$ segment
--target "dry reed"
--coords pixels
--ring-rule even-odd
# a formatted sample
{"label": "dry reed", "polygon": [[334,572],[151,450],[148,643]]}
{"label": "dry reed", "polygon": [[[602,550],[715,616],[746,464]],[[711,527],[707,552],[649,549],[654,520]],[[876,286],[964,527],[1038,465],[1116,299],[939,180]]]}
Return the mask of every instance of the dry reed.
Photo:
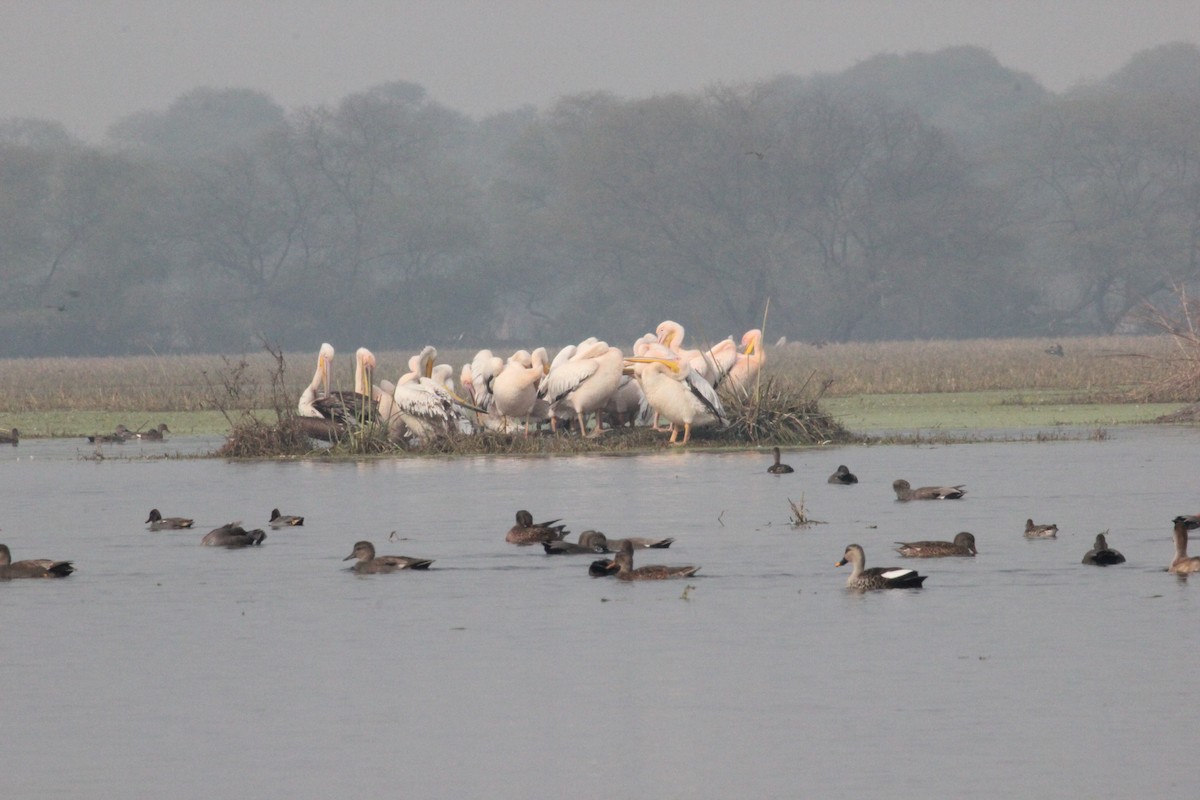
{"label": "dry reed", "polygon": [[[791,344],[768,348],[767,376],[800,384],[809,379],[828,384],[827,396],[1035,389],[1070,391],[1105,399],[1146,400],[1124,394],[1155,390],[1155,400],[1195,399],[1196,382],[1172,388],[1169,379],[1184,359],[1190,358],[1193,370],[1200,355],[1182,348],[1174,335],[1144,336],[1083,337],[1059,340],[1064,352],[1060,358],[1045,352],[1051,342],[1032,340],[993,340],[857,343],[823,345]],[[210,392],[215,377],[230,363],[220,355],[102,358],[0,359],[0,369],[7,379],[0,384],[0,414],[60,410],[110,411],[136,413],[212,410],[218,407]],[[269,351],[242,356],[246,366],[242,399],[256,408],[271,408],[276,357]],[[311,377],[311,354],[289,353],[281,389],[291,398],[297,397]],[[379,352],[377,376],[393,379],[405,370],[410,351]],[[334,386],[352,386],[350,359],[338,358],[333,378]],[[473,350],[444,351],[439,360],[458,365],[470,360]]]}

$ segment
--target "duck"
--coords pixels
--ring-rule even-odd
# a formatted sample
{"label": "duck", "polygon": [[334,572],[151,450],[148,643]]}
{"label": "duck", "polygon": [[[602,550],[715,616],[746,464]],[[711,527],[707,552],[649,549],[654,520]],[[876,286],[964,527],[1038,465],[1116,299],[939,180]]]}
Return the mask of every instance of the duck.
{"label": "duck", "polygon": [[578,542],[570,542],[563,540],[541,541],[547,555],[557,555],[600,554],[609,552],[604,535],[597,532],[588,530],[580,534]]}
{"label": "duck", "polygon": [[834,473],[830,475],[827,482],[831,484],[846,485],[858,484],[858,480],[857,476],[850,472],[846,465],[839,465]]}
{"label": "duck", "polygon": [[629,542],[635,549],[666,549],[675,541],[673,537],[657,539],[645,537],[627,537],[609,540],[601,531],[586,531],[580,535],[580,543],[603,546],[604,550],[614,552],[620,549],[625,542]]}
{"label": "duck", "polygon": [[614,556],[613,561],[617,567],[616,577],[620,580],[626,581],[647,580],[657,580],[690,577],[700,570],[700,566],[669,566],[656,564],[643,566],[635,569],[633,565],[633,544],[625,540]]}
{"label": "duck", "polygon": [[281,514],[278,508],[273,508],[270,515],[269,524],[274,529],[303,526],[304,520],[304,516],[288,515]]}
{"label": "duck", "polygon": [[24,578],[50,578],[67,577],[75,571],[72,561],[55,561],[48,559],[40,559],[24,560],[13,563],[11,559],[11,552],[7,544],[0,544],[0,580]]}
{"label": "duck", "polygon": [[160,423],[157,427],[131,435],[135,437],[144,440],[149,440],[160,441],[164,439],[164,433],[170,433],[168,426],[164,423]]}
{"label": "duck", "polygon": [[17,446],[19,442],[19,433],[18,429],[14,427],[7,433],[0,431],[0,444],[10,444],[14,446]]}
{"label": "duck", "polygon": [[852,564],[852,570],[847,580],[847,588],[859,590],[869,590],[903,588],[920,588],[927,576],[922,576],[916,571],[908,568],[880,567],[865,569],[865,552],[859,544],[851,544],[846,547],[843,558],[834,565],[840,567],[848,563]]}
{"label": "duck", "polygon": [[101,443],[123,443],[134,435],[124,424],[118,424],[113,434],[105,434],[91,435],[86,437],[88,442],[96,444]]}
{"label": "duck", "polygon": [[373,574],[388,573],[404,569],[427,570],[434,560],[391,555],[377,556],[373,543],[364,540],[356,542],[350,555],[342,560],[358,559],[351,569],[355,572],[361,574]]}
{"label": "duck", "polygon": [[908,481],[903,479],[898,479],[893,482],[893,487],[899,501],[920,500],[949,500],[962,498],[966,492],[964,485],[946,486],[928,486],[912,489]]}
{"label": "duck", "polygon": [[193,526],[194,519],[178,517],[163,517],[158,508],[151,508],[148,518],[145,522],[149,524],[149,530],[154,531],[169,529],[187,529]]}
{"label": "duck", "polygon": [[506,542],[519,545],[528,545],[544,542],[562,540],[569,531],[565,530],[565,525],[557,524],[561,521],[557,519],[541,523],[534,523],[532,515],[526,510],[519,510],[516,514],[516,524],[506,534]]}
{"label": "duck", "polygon": [[1200,556],[1187,556],[1188,530],[1200,527],[1200,516],[1180,516],[1174,518],[1174,536],[1176,555],[1169,567],[1168,572],[1179,574],[1187,574],[1200,572]]}
{"label": "duck", "polygon": [[1082,563],[1089,565],[1106,566],[1124,563],[1126,559],[1119,551],[1108,548],[1105,533],[1098,533],[1092,549],[1083,556]]}
{"label": "duck", "polygon": [[1027,519],[1024,534],[1025,538],[1056,538],[1058,528],[1056,524],[1035,524],[1032,519]]}
{"label": "duck", "polygon": [[956,534],[952,542],[940,541],[896,542],[899,546],[895,549],[903,557],[925,558],[953,556],[974,557],[977,553],[974,536],[969,532],[964,531]]}
{"label": "duck", "polygon": [[593,560],[589,566],[589,575],[592,577],[607,577],[616,575],[619,569],[615,561],[608,559]]}
{"label": "duck", "polygon": [[265,532],[261,528],[248,531],[241,527],[240,522],[231,522],[213,530],[204,536],[201,543],[207,546],[221,546],[229,548],[237,548],[260,545],[266,538]]}
{"label": "duck", "polygon": [[789,465],[781,463],[781,453],[779,447],[773,447],[774,463],[766,470],[771,474],[782,474],[793,473],[794,469]]}

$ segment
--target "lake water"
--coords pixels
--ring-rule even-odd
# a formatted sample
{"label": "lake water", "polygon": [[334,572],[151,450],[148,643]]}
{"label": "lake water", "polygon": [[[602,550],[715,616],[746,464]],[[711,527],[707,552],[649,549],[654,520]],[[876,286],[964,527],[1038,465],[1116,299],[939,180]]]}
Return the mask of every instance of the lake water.
{"label": "lake water", "polygon": [[[505,798],[730,797],[1179,797],[1195,795],[1190,767],[1196,755],[1193,691],[1200,627],[1200,581],[1169,576],[1172,516],[1200,511],[1196,429],[1149,427],[1113,430],[1108,441],[831,448],[784,453],[796,474],[768,476],[769,454],[672,452],[650,456],[260,463],[139,458],[214,447],[216,442],[184,439],[105,450],[122,458],[83,461],[94,449],[74,442],[28,440],[0,451],[4,500],[0,537],[18,558],[74,559],[78,572],[67,580],[0,583],[4,795],[9,797],[178,798],[485,797]],[[637,551],[635,563],[700,564],[701,574],[685,581],[631,584],[587,577],[588,557],[551,557],[503,542],[519,507],[541,520],[562,517],[573,533],[677,537],[667,551]],[[929,575],[924,589],[852,594],[835,564],[850,541],[864,545],[868,565],[904,564]],[[199,546],[203,533],[233,519],[264,528],[271,507],[308,516],[304,528],[269,533],[262,548],[234,551]],[[358,538],[373,540],[380,552],[437,559],[430,572],[356,577],[342,561]],[[890,550],[896,540],[951,539],[960,529],[974,532],[980,552],[976,559],[904,560]],[[890,484],[901,476],[916,485],[966,483],[963,501],[897,503]],[[1129,561],[1106,569],[1080,565],[1097,531]],[[197,519],[194,531],[150,533],[143,523],[150,508]],[[1025,518],[1060,525],[1058,540],[1026,541]],[[863,482],[851,488],[824,483],[838,463],[847,463]],[[792,530],[789,497],[826,524]]]}

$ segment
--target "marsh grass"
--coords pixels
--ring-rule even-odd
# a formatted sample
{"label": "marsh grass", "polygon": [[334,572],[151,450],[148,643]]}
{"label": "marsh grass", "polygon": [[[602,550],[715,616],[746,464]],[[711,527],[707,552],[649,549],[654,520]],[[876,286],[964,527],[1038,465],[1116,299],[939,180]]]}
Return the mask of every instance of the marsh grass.
{"label": "marsh grass", "polygon": [[[1168,336],[1113,336],[1105,337],[1081,337],[1058,340],[994,339],[990,340],[853,343],[824,345],[790,344],[769,349],[771,374],[802,374],[814,370],[819,379],[832,381],[826,395],[836,397],[872,394],[914,394],[1022,390],[1054,390],[1074,393],[1078,402],[1145,400],[1136,393],[1156,384],[1169,369],[1163,359],[1172,354],[1173,344]],[[1061,357],[1047,352],[1054,344],[1062,346]],[[1163,402],[1180,398],[1159,396]]]}
{"label": "marsh grass", "polygon": [[[792,344],[768,348],[768,362],[754,394],[725,397],[733,424],[729,430],[697,429],[692,438],[701,446],[837,440],[841,418],[833,418],[833,436],[823,433],[826,408],[841,398],[1009,391],[1011,405],[1196,401],[1200,379],[1200,338],[1192,314],[1157,336],[1083,337],[1058,340],[1002,340],[860,343],[824,345]],[[217,418],[282,452],[314,452],[313,446],[296,444],[285,421],[310,378],[311,353],[283,353],[268,349],[232,358],[212,355],[105,358],[0,359],[0,428],[16,426],[26,435],[82,435],[112,429],[117,421],[135,427],[166,421],[175,432],[211,432]],[[598,452],[659,445],[660,437],[645,431],[617,431],[582,443],[565,437],[474,436],[468,441],[451,438],[437,444],[436,452]],[[377,376],[393,379],[406,370],[411,351],[379,351]],[[331,379],[334,389],[353,386],[351,358],[337,357]],[[366,453],[396,450],[373,435],[344,445]],[[438,360],[458,365],[471,360],[474,349],[442,350]],[[1061,345],[1063,356],[1046,353],[1054,343]],[[496,347],[498,355],[512,348]]]}

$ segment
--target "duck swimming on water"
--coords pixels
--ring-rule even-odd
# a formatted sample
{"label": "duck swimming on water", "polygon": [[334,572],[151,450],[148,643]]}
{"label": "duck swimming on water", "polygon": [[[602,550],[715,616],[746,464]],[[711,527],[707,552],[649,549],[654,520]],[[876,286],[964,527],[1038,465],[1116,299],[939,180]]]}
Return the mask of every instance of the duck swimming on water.
{"label": "duck swimming on water", "polygon": [[540,523],[534,523],[532,515],[526,510],[519,510],[516,514],[516,524],[506,533],[506,541],[513,544],[526,545],[561,540],[569,531],[565,530],[565,525],[558,524],[558,519]]}
{"label": "duck swimming on water", "polygon": [[907,557],[922,558],[958,556],[974,557],[977,553],[974,535],[965,531],[957,534],[952,542],[942,541],[897,542],[897,552],[901,555]]}
{"label": "duck swimming on water", "polygon": [[883,567],[865,568],[865,553],[859,544],[850,544],[846,548],[842,559],[834,565],[840,567],[848,563],[853,567],[847,581],[847,587],[856,590],[870,590],[904,588],[920,588],[927,576],[920,575],[914,570],[905,568]]}
{"label": "duck swimming on water", "polygon": [[858,483],[858,477],[850,472],[846,465],[839,465],[834,473],[830,475],[827,482],[831,484],[850,485]]}
{"label": "duck swimming on water", "polygon": [[427,570],[434,560],[390,555],[378,556],[372,543],[364,540],[356,542],[352,551],[343,561],[358,559],[351,569],[360,574],[379,574],[408,569],[417,570]]}
{"label": "duck swimming on water", "polygon": [[10,550],[6,544],[0,544],[0,580],[5,580],[23,578],[46,578],[67,577],[75,571],[71,561],[55,561],[48,559],[37,559],[12,562]]}
{"label": "duck swimming on water", "polygon": [[946,486],[927,486],[913,489],[907,480],[898,479],[893,482],[893,488],[897,495],[898,500],[902,501],[917,500],[938,500],[961,499],[966,492],[964,485]]}
{"label": "duck swimming on water", "polygon": [[774,463],[768,467],[768,473],[773,474],[785,474],[794,472],[793,468],[789,465],[781,463],[781,453],[778,447],[773,447]]}
{"label": "duck swimming on water", "polygon": [[201,543],[207,546],[221,546],[232,549],[260,545],[266,538],[265,532],[261,528],[248,531],[241,527],[240,522],[233,522],[214,529],[204,536]]}
{"label": "duck swimming on water", "polygon": [[1083,556],[1082,563],[1090,565],[1105,566],[1124,563],[1126,559],[1119,551],[1108,548],[1105,533],[1098,533],[1092,549]]}

